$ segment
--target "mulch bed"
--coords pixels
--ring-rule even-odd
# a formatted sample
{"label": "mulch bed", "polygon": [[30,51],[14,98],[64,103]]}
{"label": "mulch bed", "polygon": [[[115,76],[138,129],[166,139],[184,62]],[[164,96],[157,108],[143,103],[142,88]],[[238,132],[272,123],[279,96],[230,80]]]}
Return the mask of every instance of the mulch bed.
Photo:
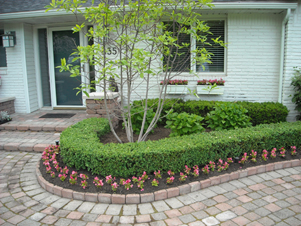
{"label": "mulch bed", "polygon": [[[159,127],[155,128],[153,133],[150,133],[147,137],[146,141],[150,140],[155,141],[153,140],[158,140],[163,139],[169,137],[171,130],[163,127]],[[118,142],[116,138],[113,134],[112,132],[109,133],[101,137],[100,138],[100,142],[104,144],[113,143],[118,143]],[[115,131],[118,136],[122,141],[123,143],[127,143],[128,141],[125,130],[122,127],[122,122],[120,122],[118,127]],[[134,141],[137,141],[139,135],[135,134],[134,135]]]}
{"label": "mulch bed", "polygon": [[[285,158],[278,156],[279,152],[277,150],[277,156],[274,160],[269,157],[267,161],[263,161],[260,154],[257,157],[257,164],[250,161],[251,156],[244,165],[237,163],[231,163],[229,167],[226,171],[217,172],[217,168],[213,171],[206,175],[201,172],[201,168],[204,166],[200,166],[200,175],[197,177],[190,175],[187,178],[185,182],[179,182],[179,173],[176,173],[174,182],[170,185],[166,184],[166,180],[168,176],[168,173],[161,174],[163,179],[158,179],[159,183],[159,186],[155,187],[151,185],[152,180],[156,177],[153,174],[149,175],[149,179],[145,181],[144,186],[144,191],[142,191],[138,188],[136,184],[130,190],[126,190],[123,185],[119,185],[116,192],[112,191],[111,185],[107,184],[104,177],[97,175],[93,175],[89,172],[85,170],[77,170],[74,168],[69,167],[69,173],[65,181],[63,182],[58,178],[58,174],[51,163],[51,166],[57,177],[53,178],[46,172],[46,168],[43,164],[43,160],[40,160],[40,170],[43,177],[49,182],[53,184],[64,188],[69,189],[80,192],[97,193],[124,194],[140,194],[158,191],[158,190],[176,187],[180,185],[187,184],[194,181],[198,181],[207,179],[211,177],[233,172],[255,166],[261,165],[265,165],[271,163],[296,159],[300,159],[300,149],[297,149],[297,155],[291,157],[290,150],[286,150],[286,156]],[[85,174],[90,178],[86,181],[88,182],[88,186],[84,189],[80,186],[81,179],[78,175],[82,173]],[[73,170],[78,172],[77,184],[73,185],[69,184],[69,177]],[[104,186],[101,188],[97,188],[93,183],[93,181],[96,176],[98,176],[98,178],[103,180]],[[64,168],[65,166],[60,155],[58,153],[57,157],[57,161],[60,167]],[[116,178],[118,185],[121,178]],[[183,173],[184,171],[184,165],[183,167]],[[136,175],[137,177],[142,175]]]}

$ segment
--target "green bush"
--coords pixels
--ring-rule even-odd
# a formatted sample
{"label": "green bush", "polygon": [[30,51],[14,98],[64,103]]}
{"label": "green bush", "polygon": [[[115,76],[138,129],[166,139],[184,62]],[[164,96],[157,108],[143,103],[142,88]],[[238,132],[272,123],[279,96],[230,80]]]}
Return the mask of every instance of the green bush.
{"label": "green bush", "polygon": [[[141,129],[141,126],[143,121],[144,111],[144,107],[134,106],[131,109],[131,119],[133,132],[136,134],[139,134]],[[155,115],[155,111],[154,113],[152,108],[147,111],[146,117],[144,129],[144,134]],[[156,124],[154,128],[158,127],[157,126],[157,124]],[[154,130],[150,131],[153,132],[153,131]],[[124,122],[123,125],[124,127]]]}
{"label": "green bush", "polygon": [[[269,102],[257,103],[242,101],[241,103],[240,100],[237,104],[241,105],[248,110],[247,115],[251,118],[251,122],[253,126],[261,124],[268,124],[272,123],[285,122],[289,111],[288,111],[287,107],[280,103]],[[173,109],[174,112],[180,113],[185,112],[189,114],[194,114],[198,115],[202,117],[206,117],[209,112],[213,110],[217,103],[233,103],[231,102],[212,101],[196,100],[189,100],[185,102],[183,100],[171,99],[167,99],[166,104],[164,105],[161,117],[164,116],[166,111]],[[156,110],[158,102],[158,99],[152,99],[148,101],[148,106]],[[140,105],[144,103],[144,101],[135,101],[133,105]],[[166,122],[166,118],[163,118],[160,124],[165,126]]]}
{"label": "green bush", "polygon": [[167,128],[169,128],[173,131],[170,135],[170,137],[178,136],[187,135],[195,133],[200,133],[204,131],[205,130],[202,126],[202,122],[203,118],[194,114],[189,114],[184,112],[179,114],[171,112],[171,113],[167,115],[166,129]]}
{"label": "green bush", "polygon": [[236,103],[231,103],[227,102],[223,103],[217,103],[215,107],[213,108],[216,109],[207,114],[206,120],[208,124],[208,128],[209,127],[214,130],[233,129],[249,127],[253,124],[250,123],[250,117],[245,114],[248,112],[243,106]]}
{"label": "green bush", "polygon": [[210,161],[216,161],[220,158],[224,159],[228,157],[240,156],[244,152],[250,153],[252,149],[260,154],[265,149],[269,151],[274,147],[278,148],[283,147],[288,148],[292,145],[297,146],[301,146],[301,122],[269,124],[265,124],[254,127],[242,128],[234,130],[214,131],[215,132],[188,135],[180,137],[167,138],[157,141],[149,141],[137,143],[115,144],[109,144],[105,145],[99,142],[99,137],[109,131],[108,120],[101,118],[84,120],[68,128],[62,132],[60,140],[61,146],[61,153],[63,160],[68,166],[80,169],[86,169],[95,174],[100,174],[104,176],[110,175],[120,177],[128,177],[136,175],[140,175],[145,171],[149,174],[156,170],[160,170],[166,172],[171,169],[176,172],[182,171],[184,165],[192,166],[197,165],[201,166],[206,164]]}
{"label": "green bush", "polygon": [[294,70],[294,77],[292,79],[291,86],[294,86],[294,93],[293,95],[292,102],[296,104],[295,110],[297,110],[299,114],[296,117],[297,120],[301,120],[301,68],[295,67]]}

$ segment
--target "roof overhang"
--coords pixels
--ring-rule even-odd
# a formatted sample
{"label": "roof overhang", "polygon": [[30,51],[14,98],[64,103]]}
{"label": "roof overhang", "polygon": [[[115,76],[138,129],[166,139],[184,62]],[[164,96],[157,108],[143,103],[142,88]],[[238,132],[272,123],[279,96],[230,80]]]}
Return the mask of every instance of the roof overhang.
{"label": "roof overhang", "polygon": [[[208,7],[203,8],[202,11],[206,11],[213,10],[211,11],[219,10],[217,11],[223,10],[227,11],[231,10],[277,10],[292,9],[296,9],[298,5],[298,3],[267,3],[255,2],[251,3],[241,2],[215,2],[214,5],[213,9],[212,9]],[[10,20],[18,19],[33,18],[52,17],[72,15],[72,13],[70,12],[63,11],[51,10],[46,13],[45,10],[40,10],[36,11],[22,12],[14,13],[10,13],[0,14],[0,21],[12,22],[14,21],[7,21]]]}

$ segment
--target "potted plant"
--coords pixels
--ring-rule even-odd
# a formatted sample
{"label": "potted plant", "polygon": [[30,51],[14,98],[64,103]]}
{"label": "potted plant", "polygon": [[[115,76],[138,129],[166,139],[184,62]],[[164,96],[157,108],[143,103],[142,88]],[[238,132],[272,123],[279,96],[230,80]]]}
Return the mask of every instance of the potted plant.
{"label": "potted plant", "polygon": [[197,93],[200,94],[223,94],[224,90],[224,88],[225,80],[221,79],[220,80],[216,79],[212,80],[211,79],[207,80],[208,79],[204,79],[202,80],[198,80],[197,83]]}
{"label": "potted plant", "polygon": [[188,80],[180,80],[176,79],[174,80],[168,80],[162,81],[161,80],[160,85],[164,85],[167,84],[166,93],[169,94],[187,94],[187,90]]}

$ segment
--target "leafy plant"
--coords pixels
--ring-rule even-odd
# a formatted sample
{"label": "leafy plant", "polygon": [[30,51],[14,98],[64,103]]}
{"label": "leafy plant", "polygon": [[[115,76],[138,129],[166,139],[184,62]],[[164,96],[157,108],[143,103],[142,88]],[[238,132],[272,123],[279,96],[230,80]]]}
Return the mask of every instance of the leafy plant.
{"label": "leafy plant", "polygon": [[[235,103],[242,106],[248,110],[247,115],[251,118],[251,122],[253,126],[261,124],[266,124],[282,122],[286,122],[286,119],[289,112],[286,106],[280,103],[276,102],[265,102],[259,103],[243,101],[239,101]],[[189,114],[194,114],[198,115],[202,117],[206,117],[209,112],[214,110],[217,103],[232,103],[230,102],[211,101],[201,100],[191,100],[185,101],[181,99],[167,99],[164,104],[162,112],[160,117],[164,116],[166,111],[170,111],[172,108],[174,113],[175,112],[179,113],[186,112]],[[159,99],[149,99],[148,104],[149,108],[153,108],[156,112],[158,104]],[[146,100],[142,100],[138,101],[134,101],[133,105],[138,106],[144,106]],[[166,125],[166,118],[164,117],[160,123],[162,125]]]}
{"label": "leafy plant", "polygon": [[[136,134],[139,134],[140,132],[143,120],[144,112],[144,108],[142,107],[132,107],[131,110],[131,119],[133,132]],[[155,113],[153,110],[154,109],[149,109],[146,114],[145,126],[144,127],[144,131],[145,133],[149,126],[149,125],[152,121],[154,117]],[[156,128],[158,126],[156,125],[152,128]],[[150,131],[153,132],[154,132],[154,130]],[[123,122],[123,126],[124,128],[124,124]]]}
{"label": "leafy plant", "polygon": [[0,121],[11,121],[11,117],[9,115],[7,111],[0,111]]}
{"label": "leafy plant", "polygon": [[167,115],[167,117],[166,128],[170,128],[173,132],[169,135],[172,137],[178,136],[187,135],[195,133],[200,133],[204,131],[205,130],[202,125],[202,121],[204,118],[200,116],[193,114],[189,114],[184,112],[180,114],[176,113],[173,113],[171,110],[171,113]]}
{"label": "leafy plant", "polygon": [[240,105],[235,103],[232,103],[226,102],[224,103],[217,103],[214,111],[212,111],[208,113],[206,118],[208,125],[208,127],[212,128],[214,130],[232,129],[243,128],[251,126],[250,118],[246,114],[248,111]]}
{"label": "leafy plant", "polygon": [[297,120],[301,120],[301,68],[294,67],[294,77],[292,79],[291,86],[294,86],[294,92],[292,100],[292,102],[296,104],[295,111],[296,109],[299,113],[296,117]]}

